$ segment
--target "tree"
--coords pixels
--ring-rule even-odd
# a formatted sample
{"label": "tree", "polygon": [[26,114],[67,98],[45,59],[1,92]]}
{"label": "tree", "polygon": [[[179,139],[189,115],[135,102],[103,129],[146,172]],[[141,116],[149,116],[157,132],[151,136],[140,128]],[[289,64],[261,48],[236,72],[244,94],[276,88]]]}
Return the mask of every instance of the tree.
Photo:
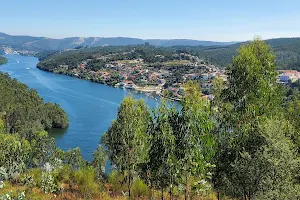
{"label": "tree", "polygon": [[153,118],[152,123],[150,129],[149,127],[151,137],[150,142],[149,160],[148,164],[147,164],[150,170],[150,180],[151,184],[150,187],[155,187],[162,190],[162,200],[163,198],[163,193],[164,189],[170,186],[170,199],[172,199],[172,188],[174,187],[174,183],[176,183],[176,176],[178,169],[177,160],[175,154],[175,140],[172,127],[170,123],[170,117],[172,116],[172,112],[176,112],[176,108],[168,108],[166,102],[162,102],[161,106],[156,110],[153,111]]}
{"label": "tree", "polygon": [[[192,82],[188,82],[185,86],[185,94],[182,105],[181,115],[174,116],[172,123],[175,137],[176,151],[176,155],[184,176],[185,178],[185,199],[191,199],[191,188],[201,191],[203,183],[207,184],[206,180],[210,177],[210,172],[213,167],[211,160],[215,152],[215,146],[214,137],[211,133],[214,126],[214,123],[211,117],[210,110],[210,104],[208,100],[201,98],[201,94],[199,84]],[[191,185],[191,176],[198,180]]]}
{"label": "tree", "polygon": [[3,180],[13,178],[17,175],[25,171],[29,162],[31,151],[30,143],[27,140],[19,138],[17,135],[1,134],[0,135],[0,171],[1,171],[0,175],[0,179]]}
{"label": "tree", "polygon": [[255,199],[299,199],[300,197],[300,184],[295,182],[295,178],[299,173],[300,160],[296,153],[297,149],[294,144],[290,137],[286,137],[295,131],[293,126],[286,120],[273,118],[275,119],[267,119],[264,123],[260,125],[260,130],[262,134],[265,139],[266,143],[263,147],[262,152],[258,151],[259,156],[254,156],[260,159],[260,162],[264,163],[265,166],[263,170],[264,172],[262,178],[263,182],[259,191],[255,197]]}
{"label": "tree", "polygon": [[54,139],[49,137],[47,132],[46,131],[42,131],[34,135],[34,138],[31,138],[30,144],[31,146],[32,152],[30,156],[31,158],[31,162],[29,166],[32,167],[39,167],[43,166],[46,162],[50,162],[51,158],[53,154],[56,150],[56,145]]}
{"label": "tree", "polygon": [[102,139],[103,144],[107,147],[107,154],[112,163],[119,170],[127,173],[127,178],[129,198],[130,198],[131,178],[132,180],[133,173],[138,165],[145,162],[147,160],[149,148],[149,136],[147,132],[151,118],[146,105],[143,100],[135,100],[131,97],[125,97],[121,103],[118,112],[117,119],[113,121],[111,126],[105,134]]}
{"label": "tree", "polygon": [[287,100],[285,107],[286,113],[285,111],[285,116],[294,127],[295,127],[296,131],[293,132],[290,136],[294,142],[295,145],[297,149],[297,151],[300,157],[300,119],[299,121],[300,113],[300,95],[296,93],[295,95],[291,95],[291,99]]}
{"label": "tree", "polygon": [[[227,194],[239,198],[249,199],[256,196],[261,191],[269,189],[266,183],[270,180],[275,183],[273,175],[267,172],[270,169],[279,170],[279,168],[275,168],[275,162],[270,161],[271,156],[267,153],[266,149],[269,149],[274,144],[270,142],[275,133],[266,135],[265,129],[261,129],[261,126],[268,122],[268,119],[276,117],[280,118],[283,117],[282,110],[280,106],[282,101],[282,92],[276,83],[275,57],[271,49],[262,41],[255,39],[255,40],[241,47],[238,56],[233,58],[233,63],[228,69],[228,83],[222,90],[220,94],[215,100],[213,109],[219,111],[216,116],[217,124],[217,128],[216,132],[218,144],[218,152],[216,156],[216,162],[217,166],[214,178],[215,186]],[[288,140],[284,134],[282,141]],[[286,155],[290,151],[280,152]]]}
{"label": "tree", "polygon": [[99,145],[94,153],[92,164],[95,169],[95,171],[96,175],[99,180],[103,180],[103,178],[105,170],[105,166],[107,159],[105,152],[105,150]]}

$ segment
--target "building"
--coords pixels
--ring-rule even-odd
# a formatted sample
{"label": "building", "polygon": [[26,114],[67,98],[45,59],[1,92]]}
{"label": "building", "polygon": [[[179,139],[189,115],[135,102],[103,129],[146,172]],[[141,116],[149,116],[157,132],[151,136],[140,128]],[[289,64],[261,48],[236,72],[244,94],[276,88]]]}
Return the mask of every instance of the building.
{"label": "building", "polygon": [[201,73],[201,77],[203,81],[208,81],[209,75],[207,73],[203,73],[202,75]]}
{"label": "building", "polygon": [[299,79],[300,77],[300,72],[299,72],[296,70],[280,70],[278,71],[282,74],[279,75],[279,81],[282,82],[286,83],[287,82],[293,82]]}

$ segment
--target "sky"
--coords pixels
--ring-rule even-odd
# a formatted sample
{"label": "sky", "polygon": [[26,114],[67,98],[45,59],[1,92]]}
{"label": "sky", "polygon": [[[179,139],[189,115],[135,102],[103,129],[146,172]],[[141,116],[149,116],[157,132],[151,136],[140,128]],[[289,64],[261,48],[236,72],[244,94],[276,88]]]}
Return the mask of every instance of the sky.
{"label": "sky", "polygon": [[300,0],[84,0],[2,0],[0,4],[0,31],[12,35],[25,35],[49,37],[54,38],[75,37],[130,37],[146,39],[190,39],[216,41],[243,41],[252,39],[256,36],[266,39],[284,37],[300,37]]}

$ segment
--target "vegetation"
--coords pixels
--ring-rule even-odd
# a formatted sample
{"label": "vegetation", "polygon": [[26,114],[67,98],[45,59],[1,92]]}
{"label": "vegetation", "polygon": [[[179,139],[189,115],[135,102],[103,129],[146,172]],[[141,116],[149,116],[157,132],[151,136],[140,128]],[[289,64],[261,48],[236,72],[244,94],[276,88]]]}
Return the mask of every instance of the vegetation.
{"label": "vegetation", "polygon": [[[126,87],[130,82],[130,87],[142,91],[146,87],[144,91],[148,91],[156,93],[160,93],[164,88],[167,92],[169,86],[172,91],[170,96],[176,93],[174,96],[179,96],[178,91],[182,84],[192,79],[200,79],[200,74],[208,71],[209,66],[199,60],[197,56],[171,48],[150,46],[148,43],[144,45],[126,46],[115,46],[88,48],[81,48],[54,53],[52,52],[42,52],[38,54],[40,61],[37,66],[39,69],[56,73],[63,74],[104,84],[115,86]],[[172,90],[174,86],[176,86],[178,90]]]}
{"label": "vegetation", "polygon": [[297,171],[295,171],[299,163],[299,158],[296,153],[296,148],[292,138],[297,135],[291,128],[288,121],[283,116],[282,104],[283,94],[276,83],[275,58],[270,48],[261,41],[257,40],[244,46],[239,51],[239,55],[233,59],[233,64],[228,69],[228,84],[219,94],[219,98],[220,102],[216,102],[214,109],[217,111],[217,117],[218,125],[216,130],[219,149],[216,158],[216,172],[214,176],[215,187],[221,192],[237,198],[252,199],[295,199],[299,198],[299,185],[293,185],[297,179]]}
{"label": "vegetation", "polygon": [[[276,56],[276,61],[277,69],[291,69],[300,70],[300,51],[299,47],[300,43],[300,38],[280,38],[276,39],[265,40],[266,44],[270,45],[274,51],[274,53]],[[221,67],[226,67],[230,65],[233,57],[237,55],[238,51],[237,51],[240,47],[240,46],[246,44],[245,43],[238,43],[226,46],[220,46],[198,47],[200,46],[193,47],[189,46],[183,47],[178,46],[178,48],[184,51],[188,52],[192,52],[197,55],[202,59],[215,65]]]}
{"label": "vegetation", "polygon": [[0,43],[0,47],[11,47],[15,50],[25,53],[26,52],[32,54],[39,52],[43,50],[50,51],[57,51],[66,49],[79,48],[87,46],[91,47],[100,46],[104,46],[133,45],[137,45],[146,43],[157,46],[164,46],[185,45],[189,45],[196,46],[201,45],[205,46],[218,45],[222,45],[231,44],[231,42],[223,42],[201,41],[184,39],[164,40],[155,40],[157,39],[149,40],[145,40],[136,38],[120,37],[110,37],[106,38],[98,37],[89,37],[85,38],[79,37],[72,37],[59,39],[55,39],[43,37],[21,36],[14,36],[3,33],[0,32],[0,36],[1,38]]}
{"label": "vegetation", "polygon": [[[166,56],[172,52],[184,53],[188,53],[192,55],[197,56],[204,61],[211,63],[220,67],[226,67],[230,65],[232,60],[233,56],[237,55],[237,51],[243,43],[236,43],[236,44],[217,46],[218,45],[212,46],[180,46],[162,47],[158,47],[148,46],[148,49],[141,50],[147,54],[151,58],[151,53],[150,49],[156,49],[155,51],[151,51],[157,53],[154,55],[161,55]],[[300,43],[300,38],[280,38],[278,39],[274,39],[266,40],[265,42],[272,47],[276,56],[276,61],[277,69],[300,69],[300,51],[299,47]],[[114,48],[115,49],[122,50],[126,51],[129,49],[140,48],[144,45],[140,45],[136,46],[128,46],[126,50],[126,46],[122,47],[103,47],[89,48],[89,50],[85,50],[81,51],[81,55],[85,53],[82,52],[89,52],[90,56],[93,52],[97,53],[101,49],[106,49],[111,52],[115,52]],[[80,61],[85,60],[80,57],[79,59]],[[67,57],[68,54],[62,55]]]}
{"label": "vegetation", "polygon": [[[94,154],[94,159],[90,164],[82,159],[78,148],[64,152],[56,147],[52,139],[48,138],[46,132],[42,130],[30,137],[25,134],[9,133],[8,125],[0,121],[0,179],[5,180],[0,191],[8,192],[6,187],[23,188],[25,194],[13,189],[12,194],[15,198],[33,198],[35,194],[41,199],[47,199],[43,194],[48,193],[48,198],[55,195],[60,199],[171,199],[243,199],[247,200],[274,199],[300,199],[300,156],[299,152],[300,146],[299,113],[300,107],[299,92],[295,90],[288,91],[276,83],[276,68],[275,57],[269,46],[258,38],[240,48],[237,56],[233,58],[232,64],[228,69],[228,82],[218,79],[214,79],[214,101],[209,101],[201,97],[199,84],[189,81],[184,86],[184,96],[180,111],[165,102],[157,108],[150,111],[142,100],[136,100],[131,97],[126,97],[119,107],[117,117],[101,140],[105,148],[99,146]],[[112,172],[106,176],[103,172],[107,156],[112,165]]]}
{"label": "vegetation", "polygon": [[20,83],[15,79],[11,79],[9,75],[0,73],[0,92],[1,96],[0,103],[0,108],[1,118],[3,119],[7,132],[12,133],[17,133],[26,135],[31,134],[35,131],[34,129],[40,130],[54,128],[64,128],[68,126],[68,119],[66,113],[61,109],[59,105],[50,103],[44,103],[44,100],[38,96],[37,91],[33,89],[29,89],[26,85]]}
{"label": "vegetation", "polygon": [[75,68],[84,61],[89,60],[87,68],[92,68],[97,69],[93,66],[98,65],[98,69],[103,68],[105,63],[109,63],[112,61],[125,60],[143,59],[147,63],[153,63],[173,60],[177,60],[177,58],[173,56],[173,53],[176,53],[176,49],[169,48],[165,47],[157,47],[146,45],[136,45],[134,46],[113,46],[101,47],[85,48],[81,48],[77,50],[70,50],[61,52],[49,51],[45,51],[37,54],[38,58],[42,61],[37,66],[43,69],[45,68],[49,71],[52,71],[60,65],[68,65],[71,69]]}
{"label": "vegetation", "polygon": [[7,63],[7,59],[4,57],[0,56],[0,65]]}

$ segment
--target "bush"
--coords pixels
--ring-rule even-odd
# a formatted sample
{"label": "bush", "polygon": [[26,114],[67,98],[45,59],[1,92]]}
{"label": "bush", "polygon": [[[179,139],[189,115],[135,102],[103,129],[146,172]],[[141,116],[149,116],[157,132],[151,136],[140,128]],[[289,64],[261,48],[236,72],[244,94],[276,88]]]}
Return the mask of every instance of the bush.
{"label": "bush", "polygon": [[57,183],[56,182],[53,175],[51,174],[53,173],[45,172],[43,174],[42,172],[41,185],[41,189],[46,193],[53,193],[57,191],[58,191]]}
{"label": "bush", "polygon": [[41,187],[42,170],[39,168],[35,168],[37,169],[31,169],[29,170],[25,173],[20,176],[19,181],[20,183],[30,187]]}
{"label": "bush", "polygon": [[115,195],[120,195],[123,193],[121,192],[127,191],[127,186],[125,181],[126,181],[124,174],[117,171],[112,171],[109,175],[108,179],[109,187],[107,189],[113,193]]}
{"label": "bush", "polygon": [[151,191],[147,185],[141,180],[137,178],[138,179],[135,179],[131,187],[132,195],[135,198],[146,197],[150,197],[151,193]]}
{"label": "bush", "polygon": [[95,176],[95,172],[94,168],[90,167],[88,167],[75,171],[74,174],[75,182],[79,187],[80,191],[84,196],[85,197],[91,197],[99,192],[99,185],[95,182],[96,178]]}
{"label": "bush", "polygon": [[59,170],[57,174],[57,178],[60,183],[68,184],[70,187],[73,183],[74,181],[74,172],[71,166],[69,165],[65,165],[60,169]]}

